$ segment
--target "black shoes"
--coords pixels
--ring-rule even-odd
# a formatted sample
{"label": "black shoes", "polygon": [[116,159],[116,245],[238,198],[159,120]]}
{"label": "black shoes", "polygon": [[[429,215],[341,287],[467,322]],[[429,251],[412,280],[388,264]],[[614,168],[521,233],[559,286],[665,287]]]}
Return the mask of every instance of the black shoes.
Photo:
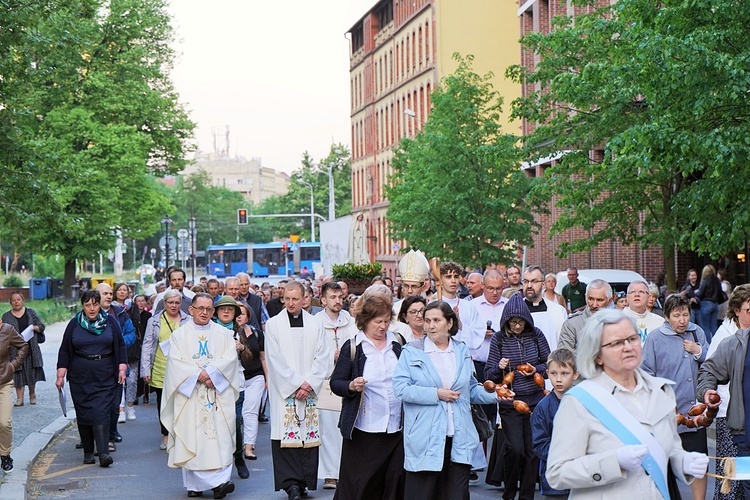
{"label": "black shoes", "polygon": [[119,432],[116,431],[113,439],[111,440],[117,443],[119,443],[123,441],[123,439]]}
{"label": "black shoes", "polygon": [[227,496],[226,495],[235,491],[235,485],[231,481],[227,481],[212,489],[213,493],[213,499],[221,499]]}
{"label": "black shoes", "polygon": [[93,453],[84,453],[84,457],[83,462],[85,464],[94,464],[95,462],[95,458]]}
{"label": "black shoes", "polygon": [[289,487],[285,490],[288,496],[288,500],[301,500],[301,491],[299,486],[298,485],[294,485]]}
{"label": "black shoes", "polygon": [[110,454],[104,453],[100,453],[99,456],[99,466],[104,468],[108,467],[113,464],[114,461]]}
{"label": "black shoes", "polygon": [[0,456],[0,468],[2,468],[3,472],[7,474],[7,473],[11,473],[14,470],[13,461],[9,454],[8,456]]}
{"label": "black shoes", "polygon": [[202,497],[203,495],[203,491],[199,491],[189,490],[187,492],[187,496],[192,498],[193,497]]}
{"label": "black shoes", "polygon": [[241,457],[236,457],[234,461],[235,466],[237,469],[238,476],[242,479],[246,479],[249,478],[250,473],[244,461]]}

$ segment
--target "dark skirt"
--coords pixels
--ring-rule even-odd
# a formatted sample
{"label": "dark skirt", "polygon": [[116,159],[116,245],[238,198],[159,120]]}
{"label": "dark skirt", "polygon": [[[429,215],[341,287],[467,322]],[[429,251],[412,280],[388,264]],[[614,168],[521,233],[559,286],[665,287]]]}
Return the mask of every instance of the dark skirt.
{"label": "dark skirt", "polygon": [[70,392],[76,412],[76,417],[79,424],[86,425],[109,425],[111,408],[114,403],[117,385],[115,377],[114,357],[98,360],[92,360],[76,357],[72,361],[68,373],[68,381],[70,385]]}
{"label": "dark skirt", "polygon": [[347,500],[402,500],[404,496],[405,478],[403,436],[402,432],[392,433],[370,433],[354,428],[352,432],[352,439],[343,439],[339,478],[334,499]]}
{"label": "dark skirt", "polygon": [[284,490],[296,484],[302,489],[317,490],[317,479],[319,448],[280,448],[281,440],[271,440],[271,446],[274,474],[275,491]]}
{"label": "dark skirt", "polygon": [[[716,425],[716,457],[737,457],[737,449],[732,439],[725,417],[715,419]],[[720,492],[721,484],[721,480],[717,479],[714,489],[713,500],[744,500],[744,490],[740,481],[731,481],[731,490],[729,494],[723,494]],[[724,475],[724,470],[723,461],[716,459],[716,475]]]}
{"label": "dark skirt", "polygon": [[[29,351],[23,363],[18,371],[14,372],[13,377],[14,385],[17,389],[26,386],[35,385],[37,382],[46,381],[43,365],[41,350],[34,337],[28,343],[29,347]],[[36,359],[38,366],[33,366]]]}
{"label": "dark skirt", "polygon": [[495,486],[500,486],[504,483],[505,473],[504,462],[503,458],[506,446],[506,440],[504,432],[502,428],[497,428],[493,439],[488,464],[485,481],[488,484]]}

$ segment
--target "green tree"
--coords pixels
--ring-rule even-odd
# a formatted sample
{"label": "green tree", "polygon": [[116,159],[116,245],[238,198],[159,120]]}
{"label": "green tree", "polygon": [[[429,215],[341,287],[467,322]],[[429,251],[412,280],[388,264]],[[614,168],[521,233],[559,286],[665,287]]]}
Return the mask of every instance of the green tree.
{"label": "green tree", "polygon": [[[173,35],[164,0],[57,1],[35,2],[34,16],[24,18],[26,25],[10,27],[21,31],[8,49],[20,67],[13,82],[3,78],[4,105],[15,121],[11,131],[16,142],[12,154],[0,157],[7,174],[5,185],[15,187],[0,191],[5,210],[0,211],[0,223],[24,245],[46,255],[60,254],[65,259],[65,290],[69,290],[75,276],[75,260],[88,258],[113,247],[115,227],[131,238],[153,233],[164,213],[172,211],[168,199],[160,195],[154,177],[182,170],[188,141],[194,127],[181,105],[168,77],[174,54],[169,45]],[[17,12],[2,13],[15,22]]]}
{"label": "green tree", "polygon": [[272,240],[273,234],[270,224],[264,219],[249,218],[247,226],[238,226],[237,221],[237,209],[242,208],[252,209],[251,203],[246,201],[241,194],[223,187],[211,185],[211,175],[201,169],[195,173],[179,178],[176,188],[171,194],[176,211],[172,218],[179,227],[188,228],[187,222],[191,216],[195,216],[196,220],[197,241],[198,249],[205,249],[208,244],[221,244],[233,242],[266,242]]}
{"label": "green tree", "polygon": [[498,122],[501,113],[502,99],[490,83],[491,74],[480,76],[471,70],[472,55],[462,58],[457,54],[453,56],[459,63],[455,73],[443,79],[440,86],[432,95],[432,109],[422,131],[414,139],[402,138],[392,160],[393,173],[385,190],[390,203],[387,215],[394,239],[404,239],[430,256],[449,258],[468,265],[479,266],[494,262],[511,262],[516,260],[516,244],[529,245],[535,227],[531,207],[525,199],[530,185],[520,167],[520,154],[516,146],[517,138],[502,131]]}
{"label": "green tree", "polygon": [[[565,153],[559,162],[547,170],[534,191],[541,205],[551,201],[561,212],[551,231],[558,233],[577,226],[586,229],[591,236],[559,246],[559,254],[588,250],[609,239],[649,246],[663,247],[669,288],[676,289],[674,250],[719,256],[742,247],[747,239],[750,217],[744,203],[750,195],[747,90],[750,86],[750,46],[746,43],[750,3],[732,1],[620,0],[574,18],[559,16],[550,34],[529,34],[521,42],[540,59],[535,68],[512,67],[508,72],[517,82],[532,84],[537,90],[513,103],[513,115],[540,124],[525,141],[532,160]],[[600,150],[600,156],[589,155],[590,150]],[[573,0],[578,6],[591,3]]]}
{"label": "green tree", "polygon": [[[332,144],[328,155],[317,164],[307,152],[303,153],[301,167],[293,172],[288,194],[271,197],[260,204],[257,214],[300,213],[300,218],[271,219],[277,237],[286,238],[291,234],[298,234],[309,241],[311,236],[310,225],[310,187],[300,181],[308,182],[313,188],[314,212],[328,219],[329,187],[328,167],[331,166],[334,183],[335,216],[340,217],[351,213],[351,162],[349,150],[343,144]],[[316,217],[316,228],[322,219]],[[316,240],[320,232],[316,229]]]}

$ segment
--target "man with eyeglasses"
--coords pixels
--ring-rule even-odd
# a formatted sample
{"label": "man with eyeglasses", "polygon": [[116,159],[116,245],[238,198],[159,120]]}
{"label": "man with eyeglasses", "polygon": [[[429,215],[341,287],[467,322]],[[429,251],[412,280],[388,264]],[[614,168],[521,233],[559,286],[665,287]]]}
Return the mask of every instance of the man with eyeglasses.
{"label": "man with eyeglasses", "polygon": [[587,285],[586,292],[586,299],[587,305],[582,312],[572,315],[563,323],[558,340],[558,348],[566,348],[576,354],[578,336],[582,332],[587,320],[597,312],[610,307],[613,295],[611,286],[605,280],[599,279],[594,279]]}
{"label": "man with eyeglasses", "polygon": [[328,374],[332,357],[322,323],[301,308],[305,288],[300,282],[292,281],[285,286],[284,295],[285,311],[271,318],[266,325],[265,348],[268,371],[268,385],[271,431],[271,447],[274,472],[274,490],[284,490],[290,500],[300,500],[306,489],[316,490],[319,455],[319,447],[321,443],[317,397],[322,392],[325,378]]}
{"label": "man with eyeglasses", "polygon": [[[556,350],[558,343],[558,337],[563,324],[567,318],[567,311],[562,306],[555,302],[545,298],[543,295],[544,283],[544,271],[538,266],[529,266],[524,273],[522,282],[524,299],[534,321],[534,326],[540,329],[543,333],[548,343],[551,350]],[[551,382],[548,382],[549,388],[551,391]]]}
{"label": "man with eyeglasses", "polygon": [[399,270],[402,282],[401,284],[402,296],[401,300],[395,301],[393,308],[394,315],[398,315],[400,311],[403,299],[413,295],[422,295],[429,285],[428,279],[430,270],[429,264],[424,254],[420,251],[411,250],[399,261]]}
{"label": "man with eyeglasses", "polygon": [[585,292],[586,294],[586,284],[579,281],[577,268],[573,267],[569,267],[567,270],[567,277],[570,282],[563,287],[561,294],[566,301],[568,309],[571,313],[581,311],[586,308]]}
{"label": "man with eyeglasses", "polygon": [[328,282],[322,285],[321,299],[324,309],[316,314],[316,318],[322,323],[330,351],[328,376],[322,392],[319,396],[318,403],[322,443],[320,451],[320,462],[318,472],[318,476],[324,480],[323,489],[335,489],[337,485],[343,440],[338,424],[341,413],[341,398],[333,394],[330,390],[329,380],[343,344],[348,340],[353,338],[358,332],[355,321],[350,314],[342,309],[343,301],[343,290],[337,282]]}
{"label": "man with eyeglasses", "polygon": [[194,295],[189,311],[192,319],[174,331],[170,337],[163,392],[165,399],[160,417],[168,432],[168,466],[183,469],[183,483],[189,497],[201,497],[204,490],[212,490],[214,498],[223,498],[236,489],[231,480],[236,428],[235,403],[238,397],[241,380],[237,364],[236,345],[231,331],[211,321],[214,311],[213,298],[205,292]]}
{"label": "man with eyeglasses", "polygon": [[659,328],[664,322],[665,319],[647,310],[649,293],[648,282],[637,280],[630,283],[627,290],[628,300],[628,306],[622,312],[634,320],[638,328],[642,343],[644,342],[649,333]]}

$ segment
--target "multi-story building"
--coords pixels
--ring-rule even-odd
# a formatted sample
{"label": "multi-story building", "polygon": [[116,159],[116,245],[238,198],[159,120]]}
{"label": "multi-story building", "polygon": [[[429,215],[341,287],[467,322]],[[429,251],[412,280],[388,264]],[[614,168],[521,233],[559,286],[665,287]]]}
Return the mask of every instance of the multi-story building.
{"label": "multi-story building", "polygon": [[[564,258],[556,257],[555,252],[560,243],[589,237],[601,228],[595,226],[590,232],[578,227],[550,237],[550,228],[564,210],[552,198],[549,203],[550,213],[536,218],[541,227],[534,239],[534,246],[527,249],[527,262],[541,265],[547,272],[557,272],[572,266],[579,268],[600,268],[627,269],[636,271],[649,280],[654,280],[665,268],[663,250],[659,247],[643,249],[638,245],[624,245],[615,241],[604,242],[587,252],[570,255]],[[518,17],[521,28],[521,36],[531,33],[550,33],[551,21],[557,15],[575,15],[591,12],[596,6],[572,6],[567,0],[519,0]],[[678,284],[682,284],[689,268],[697,268],[699,275],[703,265],[710,262],[717,263],[690,253],[678,253],[676,257],[676,268]],[[729,268],[731,274],[740,282],[747,281],[748,271],[744,253],[730,255],[718,265]],[[535,177],[542,176],[548,167],[555,165],[555,159],[524,167],[528,176]],[[538,61],[538,56],[528,50],[521,49],[521,64],[533,70]],[[535,124],[524,120],[522,124],[522,132],[525,136],[534,130]],[[603,158],[604,150],[593,150],[588,153],[593,161],[599,161]],[[523,96],[530,95],[535,89],[534,84],[526,83],[522,87]],[[597,0],[600,5],[609,4],[609,0]],[[642,224],[641,220],[634,223]]]}
{"label": "multi-story building", "polygon": [[241,193],[245,199],[255,204],[259,203],[269,197],[275,195],[285,195],[288,191],[290,180],[289,175],[283,172],[278,172],[271,168],[262,166],[260,158],[248,160],[240,156],[232,158],[217,153],[203,154],[198,153],[195,158],[185,169],[182,174],[186,176],[201,170],[207,172],[211,177],[213,186],[220,186]]}
{"label": "multi-story building", "polygon": [[[365,214],[368,227],[367,239],[370,258],[381,262],[389,273],[395,274],[400,251],[406,243],[390,239],[386,218],[388,201],[384,196],[384,185],[392,172],[390,164],[393,149],[401,138],[415,136],[428,118],[430,107],[430,94],[443,78],[455,70],[457,63],[451,56],[455,53],[474,56],[473,69],[480,74],[494,72],[493,87],[504,97],[506,105],[520,94],[520,87],[504,78],[505,68],[518,62],[519,47],[518,42],[517,7],[511,2],[492,0],[476,0],[468,4],[459,0],[379,0],[348,32],[350,43],[351,123],[352,149],[352,205],[354,214],[361,211]],[[508,124],[506,118],[502,125],[507,132],[520,133],[520,124]]]}

